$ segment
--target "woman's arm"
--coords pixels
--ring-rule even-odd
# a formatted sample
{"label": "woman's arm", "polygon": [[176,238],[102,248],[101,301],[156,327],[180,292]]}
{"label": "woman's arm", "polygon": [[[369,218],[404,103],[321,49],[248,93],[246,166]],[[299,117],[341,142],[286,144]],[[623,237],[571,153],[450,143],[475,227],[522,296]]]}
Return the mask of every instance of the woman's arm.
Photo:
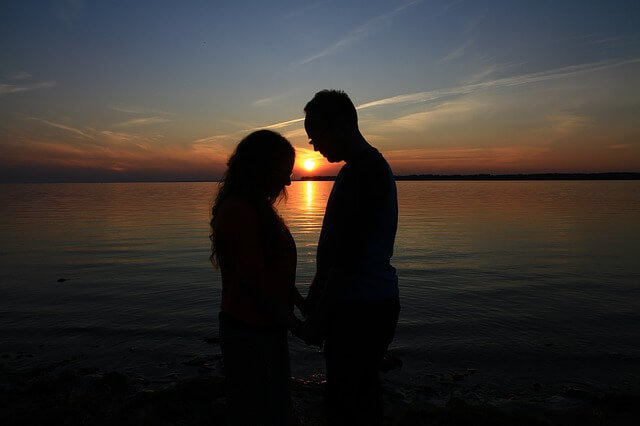
{"label": "woman's arm", "polygon": [[287,305],[275,291],[268,281],[261,238],[258,213],[253,205],[243,200],[237,199],[228,199],[220,209],[216,227],[219,259],[222,268],[232,275],[237,284],[243,286],[248,295],[252,300],[256,310],[260,311],[274,323],[289,327],[293,319],[293,314]]}
{"label": "woman's arm", "polygon": [[292,299],[295,307],[296,306],[299,310],[303,317],[305,317],[308,315],[305,304],[305,300],[295,285],[292,285],[291,289],[292,293]]}

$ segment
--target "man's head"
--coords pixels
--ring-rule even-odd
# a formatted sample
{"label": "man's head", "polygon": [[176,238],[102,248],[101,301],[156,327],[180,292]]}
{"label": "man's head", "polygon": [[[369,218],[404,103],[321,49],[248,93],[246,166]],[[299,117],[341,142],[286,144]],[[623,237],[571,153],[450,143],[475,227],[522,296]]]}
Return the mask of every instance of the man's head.
{"label": "man's head", "polygon": [[305,130],[315,151],[319,151],[330,162],[338,162],[344,160],[348,146],[354,138],[359,135],[358,122],[356,108],[345,92],[336,90],[323,90],[315,94],[314,98],[308,102],[304,109],[306,114],[305,121]]}

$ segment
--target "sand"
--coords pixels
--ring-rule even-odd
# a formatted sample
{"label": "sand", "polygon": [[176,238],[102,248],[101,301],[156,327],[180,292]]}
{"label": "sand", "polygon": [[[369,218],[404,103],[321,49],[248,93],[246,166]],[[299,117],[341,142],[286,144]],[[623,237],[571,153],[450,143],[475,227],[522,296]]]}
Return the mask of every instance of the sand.
{"label": "sand", "polygon": [[[13,361],[19,354],[3,354],[0,366],[0,425],[56,424],[79,425],[205,425],[226,424],[224,381],[221,371],[219,355],[192,359],[189,363],[198,371],[194,375],[165,383],[151,382],[136,374],[114,371],[104,371],[97,367],[75,368],[69,359],[33,368],[15,368]],[[636,425],[640,419],[640,392],[634,388],[599,391],[566,385],[547,387],[535,383],[530,389],[504,389],[492,387],[472,379],[475,371],[428,376],[422,385],[410,390],[395,388],[384,379],[385,425]],[[305,381],[293,379],[293,399],[296,415],[301,425],[326,425],[323,410],[323,383],[319,381]]]}

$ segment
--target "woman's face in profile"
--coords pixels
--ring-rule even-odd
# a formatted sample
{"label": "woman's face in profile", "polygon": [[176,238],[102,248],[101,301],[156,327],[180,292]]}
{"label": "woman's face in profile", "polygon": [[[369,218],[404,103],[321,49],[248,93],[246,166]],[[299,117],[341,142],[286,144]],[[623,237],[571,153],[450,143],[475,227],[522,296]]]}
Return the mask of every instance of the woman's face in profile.
{"label": "woman's face in profile", "polygon": [[291,184],[291,176],[294,163],[293,159],[282,159],[284,160],[275,162],[269,173],[268,182],[268,186],[269,196],[273,197],[278,196],[283,189]]}

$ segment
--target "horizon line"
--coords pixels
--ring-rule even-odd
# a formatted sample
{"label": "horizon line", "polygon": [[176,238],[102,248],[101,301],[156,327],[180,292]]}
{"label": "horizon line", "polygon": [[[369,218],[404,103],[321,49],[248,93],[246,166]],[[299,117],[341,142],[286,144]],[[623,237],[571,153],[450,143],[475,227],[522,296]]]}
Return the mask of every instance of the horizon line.
{"label": "horizon line", "polygon": [[[640,172],[541,172],[539,173],[507,173],[493,174],[489,173],[451,174],[436,174],[430,173],[394,175],[394,180],[407,181],[442,180],[640,180]],[[0,184],[85,184],[120,183],[183,183],[222,182],[218,179],[184,179],[108,180],[38,180],[0,181]],[[312,176],[301,176],[290,180],[294,182],[317,181],[334,181],[337,175],[314,175]]]}

